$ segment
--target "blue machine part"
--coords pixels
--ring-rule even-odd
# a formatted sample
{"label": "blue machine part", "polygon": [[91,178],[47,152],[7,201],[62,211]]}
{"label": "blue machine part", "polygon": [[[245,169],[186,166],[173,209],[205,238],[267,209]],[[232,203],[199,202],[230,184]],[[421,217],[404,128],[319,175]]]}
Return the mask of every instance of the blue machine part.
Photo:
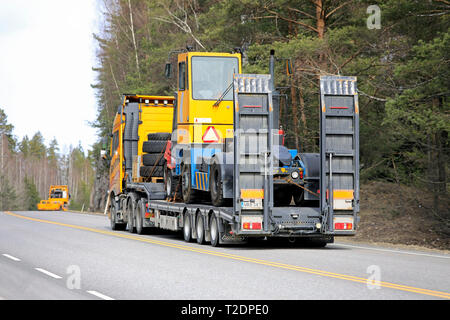
{"label": "blue machine part", "polygon": [[217,153],[222,152],[222,148],[216,148],[210,147],[204,148],[195,146],[191,146],[191,183],[192,187],[199,190],[208,191],[209,189],[209,180],[210,170],[209,165],[206,173],[199,170],[199,165],[203,163],[209,163],[211,158]]}
{"label": "blue machine part", "polygon": [[292,157],[293,161],[293,163],[295,163],[300,167],[302,168],[305,173],[306,166],[305,165],[298,155],[298,150],[294,149],[289,149],[289,151]]}
{"label": "blue machine part", "polygon": [[294,149],[288,149],[288,150],[290,153],[293,159],[297,156],[298,152],[298,150]]}

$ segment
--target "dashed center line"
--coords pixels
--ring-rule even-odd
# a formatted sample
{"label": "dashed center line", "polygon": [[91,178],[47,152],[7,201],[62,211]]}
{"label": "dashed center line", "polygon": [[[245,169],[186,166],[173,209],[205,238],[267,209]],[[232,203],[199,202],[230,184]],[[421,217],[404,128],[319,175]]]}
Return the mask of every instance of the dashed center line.
{"label": "dashed center line", "polygon": [[63,278],[59,276],[44,269],[40,268],[36,268],[34,269],[49,276],[56,279],[60,279]]}
{"label": "dashed center line", "polygon": [[[90,290],[86,292],[88,293],[104,300],[115,300],[115,299],[93,290]],[[53,273],[42,268],[34,268],[35,270],[40,272],[55,279],[62,279],[62,277]],[[18,258],[8,254],[1,254],[5,257],[14,261],[20,261],[22,260]],[[0,300],[4,300],[4,298],[0,296]]]}
{"label": "dashed center line", "polygon": [[86,292],[88,292],[88,293],[98,297],[104,300],[115,300],[112,298],[107,296],[96,291],[91,290]]}
{"label": "dashed center line", "polygon": [[14,261],[21,261],[20,259],[15,257],[8,254],[2,254],[3,256]]}

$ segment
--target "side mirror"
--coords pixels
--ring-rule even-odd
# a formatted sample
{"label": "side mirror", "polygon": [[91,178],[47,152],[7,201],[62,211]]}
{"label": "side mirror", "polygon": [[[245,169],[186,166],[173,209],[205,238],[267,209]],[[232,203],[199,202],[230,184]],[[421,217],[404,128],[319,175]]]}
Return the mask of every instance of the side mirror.
{"label": "side mirror", "polygon": [[290,59],[286,59],[286,75],[291,76],[293,73],[292,67],[292,63]]}
{"label": "side mirror", "polygon": [[166,63],[165,68],[165,74],[166,78],[171,78],[171,71],[172,67],[171,63]]}
{"label": "side mirror", "polygon": [[108,159],[107,158],[107,154],[106,150],[101,150],[100,153],[101,158],[104,160]]}

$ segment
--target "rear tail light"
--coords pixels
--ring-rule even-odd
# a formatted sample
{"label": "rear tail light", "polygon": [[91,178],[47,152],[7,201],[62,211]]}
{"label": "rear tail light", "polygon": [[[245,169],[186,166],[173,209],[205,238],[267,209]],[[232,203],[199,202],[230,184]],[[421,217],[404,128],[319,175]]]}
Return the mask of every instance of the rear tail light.
{"label": "rear tail light", "polygon": [[352,230],[353,228],[353,224],[351,223],[335,223],[335,230]]}
{"label": "rear tail light", "polygon": [[339,231],[353,231],[354,229],[354,220],[352,216],[335,216],[333,220],[334,226],[334,230]]}
{"label": "rear tail light", "polygon": [[279,131],[278,129],[278,134],[280,135],[282,139],[281,140],[281,145],[283,145],[284,147],[285,143],[285,134],[284,130],[280,127]]}
{"label": "rear tail light", "polygon": [[246,222],[244,223],[243,224],[243,229],[248,230],[261,230],[262,226],[260,222]]}

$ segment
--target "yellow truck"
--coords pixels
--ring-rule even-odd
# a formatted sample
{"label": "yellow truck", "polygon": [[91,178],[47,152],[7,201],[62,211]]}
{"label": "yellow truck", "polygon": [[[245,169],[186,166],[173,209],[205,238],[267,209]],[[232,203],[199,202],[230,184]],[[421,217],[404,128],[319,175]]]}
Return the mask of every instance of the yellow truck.
{"label": "yellow truck", "polygon": [[47,200],[41,200],[37,205],[37,209],[41,211],[67,211],[69,204],[70,196],[67,185],[51,185],[49,191],[49,195]]}
{"label": "yellow truck", "polygon": [[127,184],[135,182],[144,182],[152,177],[163,178],[163,171],[161,163],[164,161],[163,152],[170,137],[172,129],[173,110],[173,106],[175,98],[171,96],[156,96],[125,94],[123,97],[123,103],[119,107],[114,120],[110,148],[110,171],[109,192],[111,196],[118,197],[123,194]]}

